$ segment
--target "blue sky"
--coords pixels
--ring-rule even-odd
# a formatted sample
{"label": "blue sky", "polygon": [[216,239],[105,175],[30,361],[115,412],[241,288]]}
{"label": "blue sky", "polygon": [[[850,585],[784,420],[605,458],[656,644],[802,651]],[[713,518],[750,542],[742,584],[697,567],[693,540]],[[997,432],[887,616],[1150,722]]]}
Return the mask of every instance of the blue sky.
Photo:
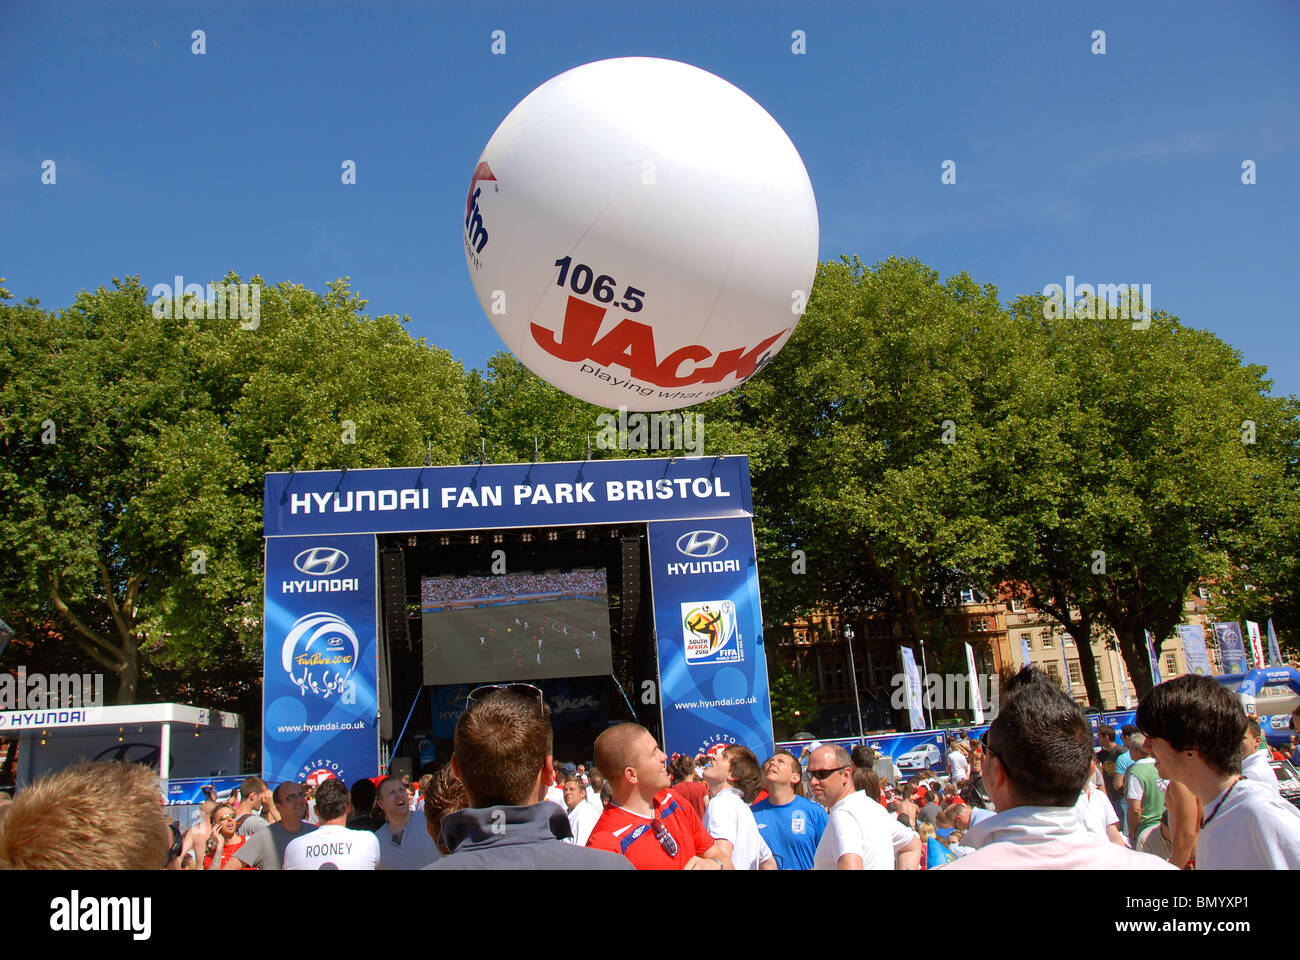
{"label": "blue sky", "polygon": [[[410,314],[412,331],[476,367],[503,346],[475,299],[462,251],[465,190],[481,150],[505,114],[537,85],[572,66],[609,57],[643,55],[683,60],[718,74],[750,94],[784,127],[803,157],[819,202],[822,260],[855,253],[867,264],[892,255],[920,258],[946,276],[964,270],[1008,300],[1054,282],[1151,283],[1153,305],[1217,334],[1271,372],[1277,393],[1300,394],[1300,334],[1290,289],[1300,271],[1300,5],[1292,3],[954,3],[538,4],[22,3],[0,3],[0,271],[12,293],[58,308],[116,276],[139,274],[144,283],[216,280],[229,269],[323,289],[329,280],[347,274],[375,313]],[[356,161],[357,185],[340,184],[340,164]],[[957,185],[940,184],[941,163],[957,163]],[[41,163],[57,162],[56,185],[41,184]],[[206,31],[206,55],[190,53],[194,29]],[[506,31],[506,55],[489,52],[495,29]],[[1242,161],[1255,161],[1257,184],[1241,184]],[[1106,55],[1089,52],[1096,29],[1106,31]],[[790,52],[795,29],[806,32],[806,54]]]}

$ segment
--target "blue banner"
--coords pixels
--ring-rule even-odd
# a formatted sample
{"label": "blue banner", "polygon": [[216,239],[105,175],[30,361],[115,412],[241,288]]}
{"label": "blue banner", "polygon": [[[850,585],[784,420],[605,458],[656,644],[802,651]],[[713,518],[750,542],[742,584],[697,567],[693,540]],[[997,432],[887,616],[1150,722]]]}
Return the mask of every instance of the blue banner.
{"label": "blue banner", "polygon": [[1147,650],[1153,685],[1160,685],[1162,681],[1156,650],[1155,636],[1147,629],[1145,635]]}
{"label": "blue banner", "polygon": [[1270,665],[1281,665],[1283,661],[1277,636],[1273,624],[1271,617],[1267,623],[1268,651]]}
{"label": "blue banner", "polygon": [[268,782],[320,780],[331,775],[349,784],[379,773],[376,682],[377,666],[377,618],[376,539],[372,534],[273,538],[266,542],[265,578],[263,724],[262,773]]}
{"label": "blue banner", "polygon": [[1184,650],[1189,672],[1198,675],[1211,676],[1213,672],[1208,657],[1203,626],[1199,624],[1181,624],[1177,628]]}
{"label": "blue banner", "polygon": [[1233,622],[1231,623],[1217,623],[1213,625],[1218,640],[1220,657],[1224,674],[1244,673],[1249,669],[1240,624]]}
{"label": "blue banner", "polygon": [[910,647],[900,646],[905,678],[905,700],[908,711],[910,725],[913,731],[924,730],[927,726],[923,709],[922,688],[922,680],[914,658],[914,654]]}
{"label": "blue banner", "polygon": [[[813,742],[822,745],[837,744],[850,751],[861,743],[868,745],[878,754],[892,758],[904,779],[929,772],[939,775],[946,775],[947,737],[961,732],[971,739],[979,739],[988,728],[988,724],[966,728],[954,728],[949,731],[919,731],[911,733],[869,734],[862,741],[857,737],[785,742],[777,745],[789,750],[806,763],[805,753]],[[766,758],[759,756],[760,763]]]}
{"label": "blue banner", "polygon": [[[693,520],[648,523],[648,537],[654,616],[658,653],[665,752],[696,755],[719,743],[739,743],[766,759],[774,750],[752,521],[747,517],[710,519],[707,528]],[[747,475],[734,489],[748,491]]]}
{"label": "blue banner", "polygon": [[328,533],[379,533],[599,524],[694,518],[747,517],[753,513],[746,456],[663,459],[622,459],[578,462],[269,473],[265,476],[264,531],[266,537]]}
{"label": "blue banner", "polygon": [[1021,668],[1032,665],[1028,638],[1028,634],[1022,634],[1020,639],[1021,647],[1022,659]]}

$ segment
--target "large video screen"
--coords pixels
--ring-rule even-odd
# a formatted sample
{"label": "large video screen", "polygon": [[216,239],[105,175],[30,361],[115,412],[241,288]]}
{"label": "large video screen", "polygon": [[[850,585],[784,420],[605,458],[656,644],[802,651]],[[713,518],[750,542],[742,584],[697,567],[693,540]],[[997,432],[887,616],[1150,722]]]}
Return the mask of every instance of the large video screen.
{"label": "large video screen", "polygon": [[480,683],[603,675],[612,673],[607,580],[604,568],[558,572],[518,573],[488,576],[422,578],[421,584],[424,684]]}

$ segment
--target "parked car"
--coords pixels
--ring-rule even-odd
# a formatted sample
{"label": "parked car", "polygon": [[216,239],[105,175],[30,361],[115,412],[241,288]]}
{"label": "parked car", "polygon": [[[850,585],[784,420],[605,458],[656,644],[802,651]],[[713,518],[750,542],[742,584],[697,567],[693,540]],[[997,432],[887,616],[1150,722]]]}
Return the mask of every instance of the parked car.
{"label": "parked car", "polygon": [[1271,760],[1270,765],[1278,781],[1282,797],[1295,806],[1300,808],[1300,773],[1289,761],[1285,760]]}
{"label": "parked car", "polygon": [[925,743],[913,748],[895,759],[899,770],[918,771],[939,767],[941,759],[941,754],[938,746],[932,743]]}

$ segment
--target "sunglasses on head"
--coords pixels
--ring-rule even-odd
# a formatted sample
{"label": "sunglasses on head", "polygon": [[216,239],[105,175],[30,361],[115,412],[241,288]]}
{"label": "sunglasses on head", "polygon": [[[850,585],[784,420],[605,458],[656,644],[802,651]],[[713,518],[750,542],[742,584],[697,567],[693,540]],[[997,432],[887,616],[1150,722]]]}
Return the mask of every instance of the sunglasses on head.
{"label": "sunglasses on head", "polygon": [[479,686],[470,692],[467,698],[467,710],[473,708],[493,693],[501,691],[536,700],[540,713],[545,716],[545,703],[542,691],[534,685],[523,683],[514,683],[510,684],[496,684]]}

